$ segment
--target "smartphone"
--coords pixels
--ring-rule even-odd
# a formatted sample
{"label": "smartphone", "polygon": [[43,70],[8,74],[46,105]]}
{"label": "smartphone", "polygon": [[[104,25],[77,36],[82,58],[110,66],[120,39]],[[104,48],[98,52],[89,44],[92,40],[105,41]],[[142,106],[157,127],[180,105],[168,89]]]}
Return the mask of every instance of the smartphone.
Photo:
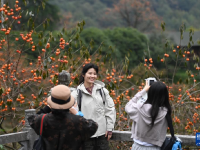
{"label": "smartphone", "polygon": [[155,82],[157,82],[156,78],[152,77],[150,77],[144,80],[147,80],[149,86],[150,86]]}
{"label": "smartphone", "polygon": [[154,80],[149,80],[149,85],[151,86],[154,82]]}

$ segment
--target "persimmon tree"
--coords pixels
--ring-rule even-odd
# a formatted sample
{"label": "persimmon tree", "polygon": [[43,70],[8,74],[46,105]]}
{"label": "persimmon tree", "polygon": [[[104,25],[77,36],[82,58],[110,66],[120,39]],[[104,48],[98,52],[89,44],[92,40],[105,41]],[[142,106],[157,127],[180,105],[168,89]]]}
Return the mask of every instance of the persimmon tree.
{"label": "persimmon tree", "polygon": [[[191,48],[193,42],[192,37],[194,32],[192,29],[190,30],[188,46],[187,47],[183,47],[181,42],[183,38],[183,33],[185,30],[185,26],[181,24],[180,31],[180,45],[175,45],[168,40],[164,43],[162,49],[163,55],[157,59],[153,59],[151,55],[151,51],[147,48],[144,54],[144,62],[142,63],[136,68],[131,71],[131,74],[124,74],[122,70],[114,69],[108,73],[106,79],[103,81],[107,83],[108,86],[111,90],[110,94],[112,95],[117,111],[117,120],[115,126],[116,130],[131,130],[131,126],[132,122],[124,110],[126,104],[138,91],[142,90],[145,84],[144,79],[150,77],[156,77],[160,81],[166,84],[169,92],[169,97],[170,103],[172,107],[172,117],[174,126],[175,134],[190,135],[195,135],[200,129],[199,127],[200,123],[199,118],[200,100],[199,95],[200,97],[199,84],[200,86],[199,77],[199,57]],[[132,143],[124,142],[121,141],[120,143],[111,143],[119,149],[124,149],[130,147]],[[162,63],[163,68],[162,70],[158,70],[155,64],[156,60]],[[184,76],[179,76],[177,73],[181,70],[184,70],[185,74]],[[162,22],[161,26],[164,31],[165,26]],[[174,80],[178,75],[180,80]],[[169,64],[174,66],[169,68]]]}
{"label": "persimmon tree", "polygon": [[93,61],[102,63],[110,60],[110,54],[100,57],[103,46],[100,44],[96,51],[90,54],[90,53],[93,48],[93,42],[92,40],[88,46],[83,45],[80,39],[80,33],[82,32],[85,21],[79,22],[75,28],[68,30],[64,27],[59,33],[55,34],[49,31],[45,30],[48,23],[48,19],[40,24],[45,28],[41,31],[34,27],[34,21],[28,22],[26,25],[28,26],[27,30],[19,31],[12,30],[12,27],[16,24],[21,24],[20,20],[24,15],[19,2],[16,0],[14,8],[10,7],[9,3],[5,4],[0,9],[3,14],[0,36],[0,127],[2,133],[6,133],[20,131],[24,123],[24,109],[34,108],[37,109],[46,104],[47,94],[52,87],[58,83],[58,74],[63,70],[67,70],[73,74],[71,74],[72,82],[69,84],[74,86],[78,84],[78,72],[81,66],[91,61],[91,57],[94,56]]}
{"label": "persimmon tree", "polygon": [[[39,25],[43,22],[48,21],[49,25],[48,26],[48,30],[52,30],[56,28],[61,17],[61,15],[59,15],[59,10],[57,6],[52,4],[47,0],[35,0],[31,1],[23,0],[18,0],[20,5],[20,10],[17,11],[23,12],[22,13],[23,18],[20,18],[20,24],[13,24],[12,29],[15,30],[24,30],[28,28],[30,29],[30,26],[24,25],[24,23],[26,24],[27,22],[36,28],[40,28],[41,31],[43,26]],[[15,7],[15,1],[11,0],[4,0],[2,1],[6,4],[9,4],[9,7]],[[19,11],[21,10],[23,10],[23,11]],[[34,21],[34,25],[33,23]]]}
{"label": "persimmon tree", "polygon": [[[116,130],[131,130],[131,121],[124,110],[125,105],[134,95],[134,94],[142,89],[144,85],[144,79],[150,76],[156,77],[159,80],[165,82],[168,87],[170,100],[173,111],[173,117],[175,128],[175,132],[181,134],[194,134],[199,131],[199,121],[198,112],[200,107],[199,100],[199,83],[196,78],[195,74],[199,72],[199,57],[188,50],[192,44],[192,35],[193,31],[190,32],[190,40],[187,48],[181,47],[181,43],[175,48],[167,41],[163,47],[163,58],[159,59],[165,69],[165,72],[158,70],[154,64],[155,60],[151,58],[151,51],[147,48],[144,57],[144,62],[133,69],[129,71],[129,60],[127,56],[116,63],[112,60],[113,47],[104,47],[102,42],[94,51],[94,42],[92,39],[89,45],[84,45],[80,37],[85,21],[79,22],[76,27],[70,30],[64,28],[57,34],[44,30],[48,24],[48,19],[40,24],[45,28],[41,31],[34,27],[34,22],[29,22],[27,30],[19,31],[13,31],[12,28],[15,24],[21,24],[20,20],[23,16],[23,12],[21,8],[19,1],[15,1],[15,7],[11,8],[8,4],[4,4],[0,9],[3,14],[0,36],[0,127],[3,133],[14,132],[20,131],[23,126],[24,120],[24,110],[30,108],[38,109],[46,104],[47,94],[51,87],[58,84],[58,74],[63,70],[68,70],[71,74],[71,81],[70,86],[76,87],[78,83],[79,74],[83,65],[92,62],[97,64],[100,68],[99,79],[106,83],[107,88],[114,101],[117,112]],[[179,68],[184,69],[188,76],[184,82],[175,82],[174,78]],[[189,62],[195,64],[195,69],[188,69]],[[121,145],[117,144],[118,147],[127,147],[127,143],[121,142]],[[180,38],[184,30],[184,25],[180,29]],[[174,68],[168,68],[169,63],[174,64]],[[106,48],[107,53],[102,55],[103,48]],[[164,23],[162,27],[164,30]],[[193,56],[193,62],[191,60]]]}

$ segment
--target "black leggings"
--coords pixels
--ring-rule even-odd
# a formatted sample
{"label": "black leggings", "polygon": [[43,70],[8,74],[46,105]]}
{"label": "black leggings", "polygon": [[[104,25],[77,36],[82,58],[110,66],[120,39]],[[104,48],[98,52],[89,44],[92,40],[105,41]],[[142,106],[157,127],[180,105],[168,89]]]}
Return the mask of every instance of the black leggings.
{"label": "black leggings", "polygon": [[88,140],[84,142],[84,149],[82,150],[109,150],[109,143],[107,139],[108,138],[104,136],[106,135],[103,135],[98,137],[92,138],[91,138]]}

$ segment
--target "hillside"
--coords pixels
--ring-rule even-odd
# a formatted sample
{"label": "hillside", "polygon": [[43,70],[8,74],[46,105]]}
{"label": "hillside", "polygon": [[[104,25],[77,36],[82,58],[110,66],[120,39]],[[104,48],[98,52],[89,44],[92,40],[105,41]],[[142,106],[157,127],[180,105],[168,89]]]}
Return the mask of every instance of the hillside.
{"label": "hillside", "polygon": [[[120,14],[123,10],[122,4],[123,5],[125,0],[80,0],[82,1],[76,0],[55,0],[57,1],[50,0],[50,3],[57,5],[60,9],[60,13],[63,17],[58,27],[63,26],[69,27],[75,25],[77,21],[86,20],[86,27],[108,28],[119,27],[123,27],[132,26],[136,28],[142,25],[135,26],[127,23],[127,18],[121,16]],[[148,20],[153,16],[156,20],[155,19],[148,23],[148,26],[157,23],[155,30],[160,26],[160,22],[163,21],[166,23],[166,29],[173,31],[178,31],[180,25],[183,21],[185,23],[187,28],[192,27],[197,30],[199,30],[200,18],[200,11],[199,9],[200,5],[200,1],[196,0],[165,0],[161,1],[157,0],[153,0],[149,1],[145,0],[141,0],[141,3],[146,3],[148,2],[148,6],[143,6],[138,2],[138,6],[144,10],[140,10],[136,7],[137,3],[133,2],[133,0],[127,0],[132,6],[133,4],[136,6],[126,7],[131,11],[139,11],[144,12],[150,10],[146,15],[142,17],[138,17],[139,19],[143,18],[143,20]],[[137,17],[136,14],[130,13],[129,18],[131,19],[128,21],[135,21],[134,19]],[[150,31],[154,28],[151,27],[145,31],[144,32]],[[147,16],[150,13],[152,13],[151,17]]]}

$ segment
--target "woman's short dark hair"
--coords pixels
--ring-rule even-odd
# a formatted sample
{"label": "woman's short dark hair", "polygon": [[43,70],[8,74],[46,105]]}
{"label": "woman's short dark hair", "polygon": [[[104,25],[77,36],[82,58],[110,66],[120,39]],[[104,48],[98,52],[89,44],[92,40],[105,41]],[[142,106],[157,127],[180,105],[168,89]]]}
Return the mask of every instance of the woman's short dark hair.
{"label": "woman's short dark hair", "polygon": [[169,101],[169,95],[168,90],[165,84],[159,81],[158,82],[154,82],[150,87],[148,93],[148,98],[146,102],[144,102],[152,105],[152,106],[150,114],[151,114],[152,122],[152,127],[154,124],[154,122],[158,114],[159,108],[160,107],[166,107],[168,110],[167,114],[170,115],[171,115],[171,107]]}
{"label": "woman's short dark hair", "polygon": [[92,63],[89,63],[87,64],[83,67],[82,72],[79,78],[79,84],[83,82],[84,82],[84,78],[83,75],[85,75],[89,69],[93,68],[96,72],[98,75],[98,66]]}

